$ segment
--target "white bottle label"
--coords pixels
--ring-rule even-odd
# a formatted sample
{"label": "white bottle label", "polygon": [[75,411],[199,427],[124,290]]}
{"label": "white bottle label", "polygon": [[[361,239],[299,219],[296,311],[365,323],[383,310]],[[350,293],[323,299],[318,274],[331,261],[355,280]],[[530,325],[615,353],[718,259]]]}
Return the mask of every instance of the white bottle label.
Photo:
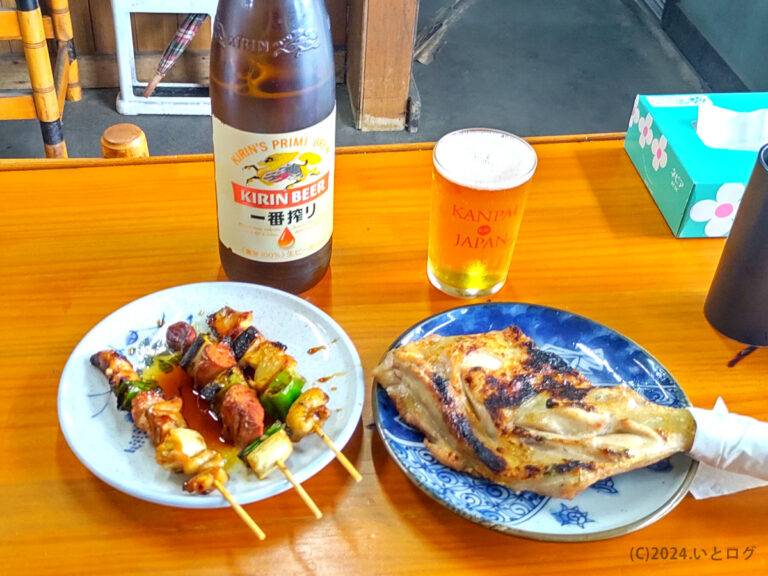
{"label": "white bottle label", "polygon": [[333,225],[333,186],[335,143],[335,108],[328,117],[312,127],[288,133],[276,134],[262,134],[243,131],[225,124],[214,116],[212,124],[219,233],[220,241],[237,255],[260,262],[288,262],[309,256],[324,246],[331,237]]}

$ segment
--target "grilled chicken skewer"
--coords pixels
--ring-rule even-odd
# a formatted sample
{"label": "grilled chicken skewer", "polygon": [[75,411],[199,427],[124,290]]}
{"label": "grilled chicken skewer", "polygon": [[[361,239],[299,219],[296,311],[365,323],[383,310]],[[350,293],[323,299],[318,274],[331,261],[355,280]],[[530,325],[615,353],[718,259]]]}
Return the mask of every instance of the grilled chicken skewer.
{"label": "grilled chicken skewer", "polygon": [[285,462],[293,452],[293,444],[284,429],[284,425],[280,423],[275,423],[267,431],[264,436],[241,451],[240,456],[252,469],[259,479],[264,479],[278,467],[317,519],[322,518],[322,513],[306,491],[294,478],[292,474],[285,464]]}
{"label": "grilled chicken skewer", "polygon": [[207,335],[198,335],[190,325],[183,321],[169,326],[166,341],[170,349],[183,353],[180,364],[192,379],[194,388],[203,399],[208,402],[220,421],[224,438],[239,448],[245,447],[263,434],[264,411],[255,392],[251,389],[239,367],[227,341],[215,342]]}
{"label": "grilled chicken skewer", "polygon": [[[280,469],[316,517],[323,517],[321,512],[300,484],[295,480],[284,463],[293,451],[292,445],[284,431],[274,436],[263,434],[264,411],[254,391],[237,365],[229,343],[231,336],[241,334],[251,321],[251,313],[239,313],[227,307],[208,318],[208,323],[222,340],[216,342],[206,335],[194,335],[194,329],[186,323],[182,322],[171,325],[168,330],[167,342],[170,347],[183,352],[181,365],[193,379],[193,385],[198,392],[211,406],[220,418],[225,437],[242,450],[240,454],[253,453],[253,458],[242,458],[254,471],[259,479],[263,479],[276,468]],[[281,433],[286,443],[281,442]],[[276,414],[284,418],[286,414]]]}
{"label": "grilled chicken skewer", "polygon": [[286,419],[286,424],[288,428],[288,435],[292,441],[297,442],[309,434],[314,433],[318,435],[334,453],[336,457],[349,474],[358,482],[362,481],[362,476],[352,464],[334,444],[332,440],[322,431],[322,424],[332,415],[327,407],[329,399],[326,393],[318,388],[310,388],[302,393],[289,409]]}
{"label": "grilled chicken skewer", "polygon": [[301,393],[305,380],[299,375],[296,360],[286,352],[286,347],[281,343],[269,341],[251,325],[252,313],[235,311],[227,306],[208,317],[208,323],[220,336],[233,342],[232,348],[239,365],[243,368],[251,368],[254,373],[251,383],[261,394],[261,398],[266,410],[274,417],[286,422],[290,439],[296,443],[313,431],[325,442],[352,477],[358,482],[362,480],[362,476],[322,430],[322,424],[332,415],[327,407],[328,397],[320,388],[313,388]]}
{"label": "grilled chicken skewer", "polygon": [[233,499],[224,486],[229,477],[224,467],[225,459],[217,451],[207,448],[204,438],[196,431],[188,428],[181,413],[182,401],[178,396],[167,400],[161,388],[150,382],[142,380],[125,357],[115,350],[105,350],[92,355],[89,361],[107,377],[110,387],[117,397],[119,410],[130,410],[135,425],[147,434],[156,448],[155,457],[158,464],[169,471],[193,475],[182,485],[185,491],[201,494],[208,494],[214,489],[219,491],[254,532],[261,541],[265,538],[263,531]]}

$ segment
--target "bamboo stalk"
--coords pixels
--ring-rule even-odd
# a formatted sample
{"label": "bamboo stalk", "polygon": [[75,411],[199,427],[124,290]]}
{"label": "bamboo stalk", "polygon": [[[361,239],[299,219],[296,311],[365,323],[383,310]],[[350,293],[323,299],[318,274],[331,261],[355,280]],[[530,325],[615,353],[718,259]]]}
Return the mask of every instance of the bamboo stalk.
{"label": "bamboo stalk", "polygon": [[78,65],[75,48],[74,47],[73,30],[68,0],[50,0],[53,24],[55,36],[58,42],[58,50],[65,53],[69,64],[64,81],[66,86],[66,98],[71,101],[79,101],[82,97],[82,87],[80,82]]}
{"label": "bamboo stalk", "polygon": [[64,139],[61,121],[61,115],[58,104],[50,58],[48,54],[44,28],[41,12],[37,0],[29,0],[22,3],[18,3],[16,12],[26,60],[28,66],[37,116],[40,123],[44,144],[45,153],[47,157],[63,158],[67,157],[66,145]]}

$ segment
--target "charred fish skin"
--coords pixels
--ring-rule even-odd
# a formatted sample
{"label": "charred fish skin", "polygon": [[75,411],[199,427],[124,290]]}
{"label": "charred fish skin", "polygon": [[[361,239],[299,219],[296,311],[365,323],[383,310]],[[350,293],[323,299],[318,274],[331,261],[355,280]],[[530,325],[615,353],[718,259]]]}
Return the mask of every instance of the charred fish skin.
{"label": "charred fish skin", "polygon": [[461,442],[469,447],[482,464],[494,473],[501,473],[506,467],[506,461],[480,440],[474,433],[470,422],[464,410],[457,403],[454,396],[449,393],[449,383],[435,373],[432,377],[432,382],[445,408],[444,413],[451,430]]}
{"label": "charred fish skin", "polygon": [[688,410],[658,406],[626,386],[597,387],[557,356],[541,349],[516,326],[501,331],[450,337],[431,336],[390,351],[373,371],[375,380],[384,388],[404,420],[424,433],[426,446],[443,465],[521,490],[530,490],[548,496],[570,498],[602,478],[647,465],[690,447],[696,427]]}

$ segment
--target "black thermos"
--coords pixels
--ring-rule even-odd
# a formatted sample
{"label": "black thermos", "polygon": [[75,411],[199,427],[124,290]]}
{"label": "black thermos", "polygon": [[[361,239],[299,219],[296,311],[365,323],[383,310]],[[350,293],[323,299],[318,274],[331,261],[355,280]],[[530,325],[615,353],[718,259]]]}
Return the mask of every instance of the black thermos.
{"label": "black thermos", "polygon": [[704,306],[705,316],[712,326],[727,337],[754,346],[768,346],[768,143],[758,151],[756,164],[748,184],[727,240]]}

